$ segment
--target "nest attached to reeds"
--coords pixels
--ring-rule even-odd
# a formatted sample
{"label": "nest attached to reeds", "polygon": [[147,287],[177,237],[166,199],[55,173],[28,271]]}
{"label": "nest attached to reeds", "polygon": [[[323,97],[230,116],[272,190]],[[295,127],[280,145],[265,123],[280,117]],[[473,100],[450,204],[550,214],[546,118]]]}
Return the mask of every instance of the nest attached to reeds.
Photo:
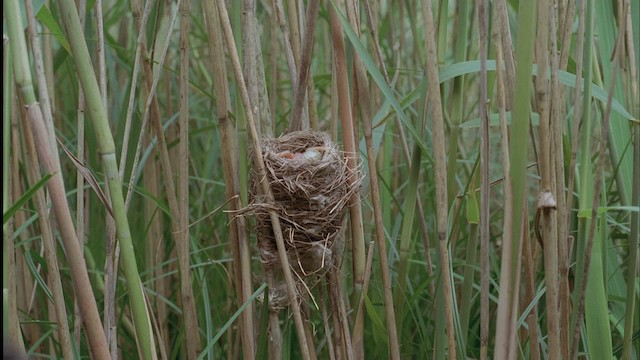
{"label": "nest attached to reeds", "polygon": [[[344,223],[349,199],[361,182],[362,177],[356,174],[356,181],[350,182],[350,172],[344,155],[326,133],[308,130],[288,133],[278,138],[262,139],[262,149],[266,172],[265,178],[259,178],[255,169],[251,175],[251,185],[250,189],[251,203],[241,212],[256,216],[257,222],[256,227],[260,257],[266,273],[274,277],[269,294],[269,304],[272,309],[280,309],[289,304],[286,287],[279,270],[282,268],[269,214],[270,210],[274,210],[280,219],[281,229],[290,266],[300,299],[305,298],[311,286],[308,280],[324,274],[330,267],[335,265],[336,250],[341,251],[344,243],[340,233]],[[261,181],[269,181],[275,201],[272,205],[267,202],[263,193]]]}

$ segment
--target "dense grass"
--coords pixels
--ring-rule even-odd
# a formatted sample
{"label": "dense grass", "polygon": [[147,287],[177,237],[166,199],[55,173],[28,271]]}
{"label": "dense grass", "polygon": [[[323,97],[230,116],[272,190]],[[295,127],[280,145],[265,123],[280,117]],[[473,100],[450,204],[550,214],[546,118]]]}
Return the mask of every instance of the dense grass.
{"label": "dense grass", "polygon": [[[640,164],[638,72],[640,65],[638,1],[369,1],[230,1],[216,0],[140,1],[5,0],[4,6],[3,89],[4,336],[35,358],[211,359],[228,358],[499,359],[640,358],[640,256]],[[249,203],[250,172],[262,173],[259,140],[301,127],[327,131],[345,152],[355,151],[364,181],[350,206],[342,235],[345,245],[336,269],[310,284],[307,299],[282,311],[269,311],[267,301],[274,274],[262,268],[252,218],[235,214]],[[295,274],[280,274],[292,287]]]}

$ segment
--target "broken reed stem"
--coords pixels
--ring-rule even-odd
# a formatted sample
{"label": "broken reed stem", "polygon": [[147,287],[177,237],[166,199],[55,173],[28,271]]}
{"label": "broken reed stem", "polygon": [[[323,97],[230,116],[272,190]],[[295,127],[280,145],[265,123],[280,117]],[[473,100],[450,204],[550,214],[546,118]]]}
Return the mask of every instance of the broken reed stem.
{"label": "broken reed stem", "polygon": [[[267,181],[262,181],[266,175],[265,167],[260,140],[251,108],[251,102],[245,84],[232,31],[226,6],[223,0],[218,0],[217,3],[228,51],[230,55],[236,81],[241,93],[244,108],[253,144],[255,161],[258,166],[257,173],[258,179],[261,179],[262,189],[264,195],[268,203],[273,203],[274,201],[270,183]],[[314,351],[312,345],[307,343],[303,322],[297,297],[297,293],[291,272],[282,234],[280,223],[280,219],[274,211],[270,210],[269,212],[281,264],[287,287],[290,304],[293,314],[295,326],[301,353],[303,360],[311,360],[310,352]]]}
{"label": "broken reed stem", "polygon": [[449,256],[447,232],[448,224],[447,179],[445,140],[444,123],[439,85],[438,69],[436,48],[437,48],[434,36],[435,30],[431,0],[422,0],[422,12],[425,30],[425,44],[427,53],[426,70],[429,86],[428,90],[432,124],[432,136],[435,165],[436,207],[436,225],[441,266],[441,282],[443,287],[446,325],[446,329],[448,340],[448,359],[456,360],[456,346],[453,313],[453,304],[451,279],[452,269]]}

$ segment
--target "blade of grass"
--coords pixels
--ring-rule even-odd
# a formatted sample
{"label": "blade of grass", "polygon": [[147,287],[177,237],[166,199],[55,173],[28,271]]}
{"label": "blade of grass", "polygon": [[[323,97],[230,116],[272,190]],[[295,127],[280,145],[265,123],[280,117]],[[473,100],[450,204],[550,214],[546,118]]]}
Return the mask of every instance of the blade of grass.
{"label": "blade of grass", "polygon": [[7,225],[7,223],[14,215],[17,211],[21,210],[23,205],[27,202],[35,195],[38,190],[47,184],[47,182],[54,176],[51,174],[45,174],[39,180],[23,193],[23,195],[5,211],[3,213],[3,224]]}
{"label": "blade of grass", "polygon": [[[591,220],[598,222],[597,236],[594,240],[591,256],[592,260],[590,266],[585,295],[585,310],[587,337],[587,342],[589,350],[589,357],[596,359],[605,359],[610,358],[613,352],[611,338],[611,332],[609,324],[609,311],[607,301],[607,292],[604,278],[603,259],[603,247],[605,246],[607,238],[607,213],[606,212]],[[605,191],[601,191],[601,204],[606,205]],[[604,187],[604,181],[601,186]]]}
{"label": "blade of grass", "polygon": [[197,360],[202,360],[208,354],[219,339],[231,326],[240,315],[240,314],[246,310],[261,293],[266,289],[267,285],[266,283],[263,283],[242,305],[230,318],[222,327],[214,337],[214,338],[209,341],[207,345],[203,350],[201,354],[197,358]]}

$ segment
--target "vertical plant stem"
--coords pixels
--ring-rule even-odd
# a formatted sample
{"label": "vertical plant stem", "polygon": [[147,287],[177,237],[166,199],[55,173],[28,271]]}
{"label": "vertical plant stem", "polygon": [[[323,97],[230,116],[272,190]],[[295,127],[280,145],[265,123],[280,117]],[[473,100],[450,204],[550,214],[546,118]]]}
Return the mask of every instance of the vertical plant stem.
{"label": "vertical plant stem", "polygon": [[[86,235],[84,218],[85,214],[85,180],[79,168],[76,174],[76,186],[77,190],[76,207],[76,228],[78,239],[81,247],[84,251],[84,244]],[[77,157],[80,162],[85,162],[85,100],[80,81],[77,80],[78,91],[77,116],[76,122],[77,130]],[[110,312],[107,306],[108,301],[105,301],[105,314],[103,322],[105,334],[107,342],[110,346],[110,351],[113,360],[117,359],[117,349],[112,345],[114,341],[108,321]],[[80,339],[82,324],[82,319],[77,299],[74,299],[74,336],[78,349],[81,343]],[[105,217],[107,224],[107,232],[106,230],[107,244],[113,242],[115,238],[113,221],[110,214],[106,213]],[[85,28],[86,1],[80,1],[78,5],[81,27]],[[105,299],[109,298],[110,294],[106,291]],[[106,249],[111,249],[108,245]],[[115,293],[115,285],[113,288]],[[116,354],[112,354],[115,350]]]}
{"label": "vertical plant stem", "polygon": [[511,321],[513,310],[518,294],[518,289],[514,288],[514,281],[520,270],[517,266],[521,251],[520,246],[523,224],[521,216],[524,206],[525,181],[528,139],[527,132],[530,116],[530,100],[531,76],[533,57],[533,49],[535,34],[535,2],[524,2],[519,4],[518,13],[518,21],[519,27],[516,52],[517,60],[514,102],[514,109],[512,120],[510,150],[511,179],[513,190],[513,220],[512,232],[515,236],[504,233],[505,239],[502,255],[500,281],[500,290],[496,328],[496,344],[495,359],[507,359],[510,345],[515,339],[515,322]]}
{"label": "vertical plant stem", "polygon": [[59,228],[63,238],[76,292],[84,318],[92,323],[86,325],[90,346],[95,357],[99,359],[109,359],[109,354],[97,309],[95,298],[89,280],[83,255],[77,240],[67,201],[62,178],[55,159],[57,153],[51,152],[52,148],[40,108],[36,100],[29,70],[26,66],[30,63],[27,57],[26,44],[17,3],[9,1],[3,3],[11,42],[15,50],[12,54],[14,58],[14,74],[23,96],[34,135],[38,156],[45,170],[54,175],[47,185],[52,201]]}
{"label": "vertical plant stem", "polygon": [[[64,359],[72,359],[71,341],[69,335],[69,329],[64,302],[58,264],[55,254],[55,242],[53,238],[46,209],[44,193],[40,190],[36,195],[36,200],[42,232],[48,268],[48,277],[53,289],[55,314],[59,322],[58,335]],[[53,119],[47,88],[42,50],[40,39],[36,26],[32,1],[26,0],[25,5],[27,16],[27,25],[36,67],[36,79],[38,84],[40,104],[48,131],[50,141],[55,138]],[[40,176],[35,149],[31,149],[33,165],[31,176],[32,183],[38,180]],[[59,159],[55,157],[55,161],[59,163]],[[27,137],[32,137],[28,131]],[[78,320],[78,315],[75,321],[81,324]],[[29,142],[33,145],[33,139]]]}
{"label": "vertical plant stem", "polygon": [[[640,246],[640,212],[631,212],[631,225],[630,234],[628,242],[628,252],[627,289],[622,359],[630,359],[633,348],[632,338],[634,327],[634,321],[637,317],[637,280],[640,276],[639,252]],[[638,98],[638,83],[633,79],[638,79],[638,70],[634,61],[636,59],[636,51],[632,32],[633,30],[631,19],[632,10],[628,12],[627,23],[627,50],[628,54],[631,83],[631,87],[632,109],[636,109],[635,116],[640,118],[640,101]],[[633,179],[640,179],[640,125],[636,123],[632,126],[633,146]],[[640,181],[634,181],[632,190],[631,206],[640,207]],[[640,347],[636,342],[636,351]]]}
{"label": "vertical plant stem", "polygon": [[297,13],[298,8],[297,6],[298,0],[287,0],[287,10],[289,29],[291,36],[289,40],[293,53],[296,66],[299,67],[301,56],[301,33],[298,14]]}
{"label": "vertical plant stem", "polygon": [[[230,55],[237,84],[239,86],[253,144],[255,153],[254,154],[257,165],[257,177],[261,179],[266,175],[264,160],[262,156],[262,150],[256,126],[251,109],[251,102],[244,81],[230,23],[226,6],[223,1],[219,0],[217,2],[228,51]],[[310,352],[314,351],[312,345],[307,343],[303,322],[291,271],[283,240],[279,217],[274,211],[269,211],[270,219],[272,224],[281,263],[287,287],[290,304],[293,314],[295,326],[301,353],[303,359],[307,360],[311,359]],[[273,203],[274,199],[271,190],[270,183],[266,181],[262,181],[262,190],[264,195],[269,203]]]}
{"label": "vertical plant stem", "polygon": [[[233,128],[229,118],[229,114],[231,110],[229,96],[229,89],[224,57],[224,45],[220,23],[219,9],[213,1],[209,1],[204,5],[208,28],[209,42],[211,49],[214,80],[214,89],[216,96],[216,107],[220,130],[223,165],[223,173],[225,184],[225,198],[230,199],[238,195],[236,143],[232,134]],[[229,217],[229,236],[232,243],[232,250],[234,258],[234,280],[236,284],[236,291],[239,306],[247,301],[248,297],[242,289],[246,287],[244,283],[248,281],[250,286],[250,263],[245,267],[240,258],[239,248],[241,243],[247,244],[245,222],[244,218],[233,216],[230,212]],[[252,307],[248,307],[241,315],[240,330],[244,360],[254,359],[255,343],[253,329],[253,320],[249,311]],[[230,202],[230,210],[237,210],[241,207],[240,200],[237,198]]]}
{"label": "vertical plant stem", "polygon": [[[122,254],[124,261],[124,270],[129,291],[137,338],[143,353],[143,358],[148,359],[154,357],[155,347],[141,283],[132,242],[131,235],[122,193],[122,184],[119,177],[115,153],[115,146],[109,125],[107,116],[90,60],[87,47],[80,24],[77,12],[72,0],[63,0],[59,4],[63,20],[71,47],[81,83],[87,99],[88,108],[97,136],[97,144],[107,178],[116,225],[116,232],[122,248]],[[85,321],[99,325],[99,321],[85,317]]]}
{"label": "vertical plant stem", "polygon": [[[571,345],[570,334],[574,317],[570,315],[570,295],[568,279],[569,267],[569,259],[571,258],[572,248],[571,244],[567,244],[567,248],[565,254],[559,259],[560,263],[559,267],[560,275],[560,310],[563,317],[561,325],[562,329],[561,335],[564,340],[563,345],[562,354],[564,358],[569,358]],[[578,132],[580,124],[583,118],[583,108],[581,104],[583,100],[583,95],[581,89],[582,85],[582,76],[576,76],[576,80],[574,98],[574,114],[572,122],[570,137],[571,139],[571,155],[569,164],[568,185],[566,197],[566,202],[567,206],[572,206],[573,202],[573,195],[575,183],[576,167],[579,134]],[[585,38],[585,29],[590,29],[592,26],[591,18],[586,18],[587,1],[580,1],[578,20],[578,30],[575,49],[576,67],[576,74],[582,75],[583,71],[583,62],[586,62],[585,67],[590,70],[584,73],[585,80],[591,81],[591,55],[584,57],[585,52],[583,48],[586,40],[587,46],[591,50],[591,35]],[[569,227],[571,220],[571,211],[567,211],[564,221]],[[590,96],[591,89],[586,87],[584,97]],[[559,240],[569,242],[571,238]]]}
{"label": "vertical plant stem", "polygon": [[[523,304],[528,304],[534,301],[536,281],[535,272],[536,260],[533,255],[531,247],[531,240],[526,231],[523,241],[523,253],[525,285]],[[526,319],[528,327],[529,339],[529,351],[531,360],[540,360],[540,352],[538,327],[539,327],[538,321],[537,306],[534,306],[528,314]]]}
{"label": "vertical plant stem", "polygon": [[[353,63],[355,79],[355,86],[353,90],[354,100],[352,109],[353,113],[353,123],[354,141],[357,141],[358,137],[357,113],[360,113],[365,122],[371,121],[371,106],[372,100],[369,88],[368,80],[361,56],[354,53]],[[358,360],[364,357],[364,316],[355,320],[353,333],[354,355]],[[360,28],[359,17],[356,13],[356,8],[355,1],[351,0],[346,0],[345,6],[350,25],[353,29],[356,36],[360,37]],[[354,240],[363,234],[358,234],[354,233]],[[373,172],[371,177],[376,177],[378,172]],[[362,226],[358,226],[351,229],[359,230]],[[355,300],[362,295],[356,293]],[[357,243],[364,243],[364,239],[361,241],[357,239]],[[375,155],[371,153],[372,160],[375,160]],[[355,256],[360,257],[365,255],[359,255],[354,253]],[[358,200],[357,206],[360,207]],[[364,244],[363,247],[362,251],[364,252]]]}
{"label": "vertical plant stem", "polygon": [[[577,154],[578,136],[578,127],[582,126],[581,139],[580,177],[578,177],[579,203],[580,210],[588,210],[591,199],[586,190],[592,188],[590,151],[591,141],[591,86],[586,86],[580,103],[577,102],[580,97],[576,96],[576,113],[580,112],[581,117],[574,117],[576,123],[580,119],[581,125],[574,123],[572,132],[575,137],[575,146],[572,150],[572,163]],[[574,340],[574,333],[577,333],[581,322],[578,318],[578,309],[583,274],[584,270],[585,246],[584,236],[588,220],[578,213],[578,234],[576,248],[575,282],[578,286],[572,297],[574,308],[569,329],[569,334],[571,341],[569,359],[573,359],[575,351],[579,345]],[[593,76],[593,28],[594,24],[593,1],[586,1],[584,6],[581,6],[580,18],[584,24],[584,47],[582,55],[576,53],[584,62],[584,84],[591,84]],[[570,173],[570,185],[567,204],[571,204],[573,173],[578,171],[577,169]]]}
{"label": "vertical plant stem", "polygon": [[[630,359],[633,348],[631,338],[632,340],[636,306],[637,289],[636,287],[638,276],[640,278],[638,252],[640,245],[640,212],[632,213],[630,234],[628,244],[629,249],[628,254],[627,293],[624,330],[623,347],[623,354],[622,359]],[[634,178],[640,179],[640,127],[637,123],[634,127]],[[636,181],[633,186],[632,197],[632,206],[640,207],[640,182]]]}
{"label": "vertical plant stem", "polygon": [[[58,324],[58,338],[62,351],[62,355],[64,359],[73,359],[72,344],[71,346],[70,332],[64,300],[62,284],[60,277],[60,271],[56,254],[55,241],[49,220],[44,192],[40,189],[35,195],[35,200],[42,239],[47,267],[47,274],[53,298],[53,306],[56,313],[49,316],[55,316],[55,320]],[[35,146],[31,131],[27,125],[24,130],[27,146],[27,152],[30,158],[32,164],[28,175],[30,183],[36,183],[41,177]]]}
{"label": "vertical plant stem", "polygon": [[[456,181],[456,173],[458,153],[459,124],[463,119],[465,106],[464,101],[465,76],[459,76],[454,79],[454,86],[453,93],[451,97],[451,118],[448,155],[448,169],[449,169],[447,182],[448,194],[448,203],[453,202],[454,198],[457,194],[458,188]],[[457,8],[457,25],[455,42],[454,59],[457,64],[466,60],[467,47],[467,29],[470,16],[471,2],[463,1],[456,4]],[[480,44],[480,51],[487,52]],[[482,2],[477,2],[479,7]],[[484,106],[481,99],[480,105]],[[484,20],[479,19],[480,23]],[[448,22],[442,21],[446,24]]]}
{"label": "vertical plant stem", "polygon": [[443,287],[446,322],[446,328],[448,339],[448,359],[456,359],[456,346],[453,315],[454,307],[451,278],[452,269],[450,261],[447,232],[448,226],[447,176],[444,123],[439,86],[438,72],[436,60],[437,56],[436,51],[437,45],[434,37],[435,31],[431,1],[423,0],[422,5],[425,30],[425,42],[427,53],[426,71],[428,80],[428,95],[431,113],[433,145],[435,165],[436,205],[436,225],[441,268],[441,283]]}
{"label": "vertical plant stem", "polygon": [[[514,105],[514,96],[516,81],[514,53],[514,48],[511,36],[509,17],[506,4],[506,0],[498,0],[496,3],[494,16],[499,17],[501,26],[498,30],[501,34],[501,38],[503,55],[503,61],[505,69],[505,85],[508,90],[505,94],[507,109],[512,109]],[[531,13],[530,16],[534,17]]]}
{"label": "vertical plant stem", "polygon": [[[577,309],[576,320],[573,326],[573,335],[571,359],[574,359],[577,355],[580,325],[583,319],[585,303],[585,293],[588,284],[593,242],[594,240],[601,188],[601,184],[604,168],[604,158],[603,154],[608,145],[609,122],[611,114],[611,107],[621,55],[622,47],[624,42],[626,21],[622,21],[620,27],[613,54],[613,73],[610,79],[608,96],[602,122],[601,133],[597,156],[598,163],[594,173],[595,179],[592,198],[588,199],[591,189],[581,183],[580,191],[581,195],[581,213],[589,209],[582,205],[591,200],[591,215],[582,214],[585,231],[588,223],[588,233],[584,253],[584,264],[582,268],[582,276],[578,282],[577,296]],[[583,140],[583,160],[582,168],[583,174],[589,170],[589,153],[588,140]],[[590,111],[590,94],[585,90],[584,114],[589,115]],[[593,5],[590,1],[586,19],[592,23],[593,19]],[[600,346],[601,336],[593,338],[591,345]],[[587,27],[587,42],[592,37],[592,28]],[[626,18],[627,5],[623,10],[625,15],[621,18]],[[588,117],[583,127],[590,125]],[[581,179],[586,180],[590,174],[585,174]],[[585,74],[585,83],[590,83],[590,76],[588,82]],[[603,324],[599,323],[598,329],[602,328]],[[612,346],[609,339],[608,346]],[[601,285],[599,290],[604,291]],[[588,146],[584,146],[585,141]],[[606,309],[606,300],[604,305]]]}
{"label": "vertical plant stem", "polygon": [[[336,6],[330,6],[329,11],[331,31],[333,43],[337,85],[338,105],[342,128],[343,145],[346,155],[347,166],[351,174],[349,178],[349,186],[353,186],[357,180],[357,165],[356,156],[357,152],[355,141],[349,90],[349,84],[346,65],[346,59],[344,41],[342,33],[342,26],[339,21]],[[356,189],[351,196],[349,207],[351,226],[352,254],[354,290],[353,299],[359,299],[364,278],[365,260],[366,256],[365,252],[362,215],[359,191]],[[354,307],[358,306],[356,301]]]}
{"label": "vertical plant stem", "polygon": [[410,166],[408,182],[405,201],[404,212],[400,237],[400,244],[396,245],[398,249],[399,256],[397,268],[398,279],[394,291],[394,297],[395,308],[398,319],[397,324],[399,333],[401,339],[403,332],[403,318],[406,294],[405,293],[407,278],[408,265],[411,246],[413,221],[415,216],[415,206],[417,202],[417,193],[421,163],[421,148],[415,143],[413,150]]}
{"label": "vertical plant stem", "polygon": [[[489,177],[489,152],[490,148],[488,112],[486,106],[488,96],[487,91],[487,84],[486,63],[487,53],[488,19],[487,13],[488,9],[488,5],[487,1],[479,1],[477,4],[478,20],[480,40],[480,59],[481,63],[480,78],[480,103],[481,135],[480,153],[481,161],[481,181],[480,225],[481,267],[481,317],[480,321],[481,331],[481,358],[486,357],[486,349],[485,340],[488,340],[488,277],[490,276],[488,266],[488,249],[490,237],[489,219],[490,215],[489,200],[490,196]],[[496,42],[496,46],[500,47],[500,44]],[[504,100],[504,96],[499,99]],[[504,105],[500,102],[499,106]],[[497,19],[496,23],[500,24]],[[498,67],[498,59],[496,61]]]}
{"label": "vertical plant stem", "polygon": [[[425,251],[426,267],[429,278],[433,280],[429,284],[429,291],[433,296],[435,293],[433,269],[430,251],[430,245],[429,236],[426,223],[426,218],[421,198],[416,196],[416,207],[418,211],[418,217],[424,245]],[[382,57],[376,34],[375,26],[373,22],[369,1],[365,0],[365,7],[368,21],[368,25],[371,30],[375,49],[376,59],[379,63],[385,81],[389,86],[393,85],[389,78],[387,69]],[[409,167],[411,167],[412,161],[412,156],[407,142],[405,133],[400,118],[395,115],[394,120],[400,137],[402,148],[402,152]],[[401,326],[398,326],[399,331],[401,331]]]}
{"label": "vertical plant stem", "polygon": [[190,360],[195,359],[201,350],[198,321],[192,281],[191,277],[189,243],[189,160],[189,139],[188,135],[189,127],[189,37],[191,0],[183,0],[180,5],[180,22],[181,26],[180,37],[180,75],[179,80],[180,98],[179,121],[180,126],[178,156],[179,160],[178,171],[178,190],[177,197],[180,216],[178,220],[180,231],[175,237],[180,273],[180,291],[184,316],[184,325],[186,329],[187,355]]}
{"label": "vertical plant stem", "polygon": [[[49,141],[52,146],[52,151],[56,151],[54,125],[49,91],[47,91],[47,84],[45,74],[44,62],[42,54],[42,47],[40,41],[40,37],[36,26],[33,5],[31,0],[27,0],[25,4],[27,15],[27,28],[31,44],[31,48],[33,53],[36,73],[36,79],[38,87],[38,99],[48,133]],[[59,160],[56,156],[55,158],[56,166],[60,168]]]}
{"label": "vertical plant stem", "polygon": [[328,316],[326,308],[326,301],[323,293],[319,298],[321,314],[325,332],[325,337],[327,344],[327,351],[329,355],[329,360],[336,360],[336,355],[331,334],[331,330],[330,328]]}
{"label": "vertical plant stem", "polygon": [[274,15],[277,22],[282,32],[284,45],[285,55],[289,72],[290,79],[292,84],[298,79],[298,67],[296,63],[294,52],[292,48],[292,42],[286,22],[282,3],[282,0],[274,0],[273,9],[274,7]]}
{"label": "vertical plant stem", "polygon": [[384,235],[384,231],[380,195],[380,190],[378,182],[376,162],[376,158],[373,147],[371,118],[364,119],[365,137],[368,163],[370,171],[370,178],[372,199],[372,203],[374,212],[376,236],[376,242],[378,246],[380,266],[384,298],[385,311],[387,326],[387,333],[389,344],[389,354],[391,359],[400,360],[399,343],[396,328],[396,323],[392,293],[391,277],[387,258],[386,239]]}
{"label": "vertical plant stem", "polygon": [[[24,352],[24,345],[21,340],[21,331],[18,319],[18,297],[16,261],[16,250],[14,234],[15,217],[13,217],[3,225],[3,333],[15,346]],[[15,108],[12,103],[16,95],[13,90],[15,90],[12,67],[12,49],[9,45],[9,41],[6,37],[3,41],[3,141],[3,174],[15,173],[13,168],[17,168],[17,160],[18,156],[17,147],[13,147],[13,151],[9,151],[13,143],[18,140],[13,138],[12,134],[17,134],[16,128],[12,129],[12,113]],[[3,176],[3,214],[8,210],[14,198],[12,188],[16,179],[10,176]]]}
{"label": "vertical plant stem", "polygon": [[307,6],[306,21],[307,21],[304,34],[302,56],[299,68],[299,75],[295,89],[293,101],[293,107],[290,120],[289,132],[307,129],[309,126],[308,118],[303,117],[303,113],[304,101],[307,96],[312,97],[314,93],[307,94],[307,84],[309,80],[309,74],[316,30],[319,8],[319,0],[310,0]]}
{"label": "vertical plant stem", "polygon": [[552,171],[554,154],[551,148],[550,114],[549,81],[546,76],[549,65],[548,51],[549,37],[549,12],[550,4],[546,1],[538,2],[538,32],[536,42],[536,48],[538,71],[544,76],[537,76],[535,82],[537,110],[540,116],[539,129],[541,180],[541,188],[538,197],[537,212],[541,215],[542,223],[542,237],[541,241],[544,246],[544,261],[546,293],[548,352],[549,359],[556,360],[561,359],[561,352],[558,305],[558,234],[557,230],[556,197],[552,185]]}
{"label": "vertical plant stem", "polygon": [[[572,24],[575,16],[575,2],[570,1],[565,13],[560,12],[561,19],[565,23],[558,25],[559,15],[553,8],[558,0],[554,0],[551,5],[549,24],[551,34],[550,38],[551,88],[550,107],[551,111],[550,116],[552,141],[551,146],[553,153],[551,157],[553,162],[552,171],[555,175],[552,185],[552,191],[557,202],[557,214],[553,220],[557,227],[557,255],[558,309],[558,324],[560,352],[560,356],[564,359],[568,357],[569,338],[568,340],[569,314],[568,302],[570,298],[568,283],[568,251],[569,223],[564,221],[571,210],[566,204],[565,183],[565,165],[563,147],[565,108],[567,102],[564,100],[565,94],[564,88],[560,86],[558,73],[560,69],[566,69],[571,42],[567,28],[567,23]],[[557,51],[558,46],[557,42],[558,38],[562,39],[562,47],[559,55]]]}
{"label": "vertical plant stem", "polygon": [[332,298],[332,306],[336,315],[336,322],[334,322],[334,333],[339,334],[336,341],[336,344],[341,343],[342,355],[337,357],[349,360],[355,360],[355,355],[352,343],[352,337],[350,333],[347,316],[346,306],[342,292],[342,288],[340,280],[340,275],[337,268],[333,268],[327,273],[329,291]]}
{"label": "vertical plant stem", "polygon": [[251,100],[254,99],[254,117],[259,120],[260,126],[258,129],[260,133],[266,136],[273,136],[272,131],[272,123],[266,90],[264,66],[262,52],[260,45],[260,36],[258,32],[258,20],[256,10],[256,0],[244,0],[242,7],[242,24],[244,72],[247,86]]}

